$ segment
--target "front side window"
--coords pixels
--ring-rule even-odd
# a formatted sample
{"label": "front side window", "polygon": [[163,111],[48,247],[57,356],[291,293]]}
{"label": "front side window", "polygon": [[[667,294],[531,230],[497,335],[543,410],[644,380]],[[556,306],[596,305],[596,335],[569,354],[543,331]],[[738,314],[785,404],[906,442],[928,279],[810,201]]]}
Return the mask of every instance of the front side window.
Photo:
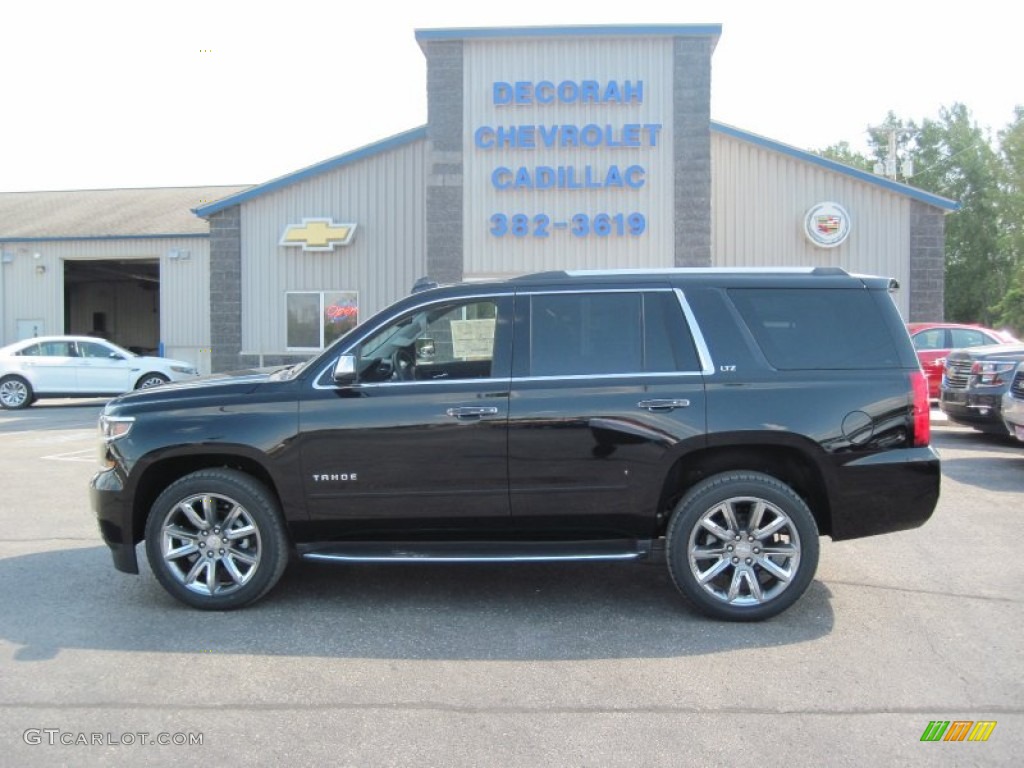
{"label": "front side window", "polygon": [[81,342],[77,342],[78,352],[81,357],[92,358],[110,359],[114,356],[121,357],[112,349],[98,343],[92,342]]}
{"label": "front side window", "polygon": [[493,374],[498,315],[497,299],[477,299],[468,301],[432,305],[407,314],[378,331],[356,348],[360,382],[452,380],[490,378]]}
{"label": "front side window", "polygon": [[913,343],[916,350],[921,351],[939,350],[945,348],[945,329],[929,329],[918,333],[913,338]]}
{"label": "front side window", "polygon": [[327,292],[290,292],[286,294],[287,326],[287,349],[315,350],[324,348],[358,324],[358,293],[350,291],[331,291]]}

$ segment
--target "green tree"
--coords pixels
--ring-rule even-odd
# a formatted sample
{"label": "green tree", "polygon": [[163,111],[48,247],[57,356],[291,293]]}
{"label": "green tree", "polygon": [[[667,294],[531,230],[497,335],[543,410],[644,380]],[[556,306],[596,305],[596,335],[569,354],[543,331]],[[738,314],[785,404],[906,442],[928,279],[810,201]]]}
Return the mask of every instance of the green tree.
{"label": "green tree", "polygon": [[1012,262],[1014,266],[1009,288],[1006,293],[993,308],[998,323],[1014,328],[1020,334],[1024,329],[1024,107],[1017,107],[1015,120],[999,134],[1000,154],[1004,174],[1003,197],[1000,214],[1000,248]]}
{"label": "green tree", "polygon": [[946,218],[945,237],[946,264],[945,301],[946,320],[998,324],[998,311],[995,306],[1008,290],[1015,265],[1012,255],[1007,252],[1001,230],[1001,216],[1004,200],[1003,167],[987,136],[972,118],[967,106],[958,103],[949,108],[942,108],[937,120],[925,119],[918,129],[910,152],[914,160],[915,171],[911,181],[915,186],[959,202],[962,209]]}
{"label": "green tree", "polygon": [[843,141],[816,152],[820,156],[832,160],[869,172],[872,170],[872,162],[863,154],[853,149],[848,141]]}

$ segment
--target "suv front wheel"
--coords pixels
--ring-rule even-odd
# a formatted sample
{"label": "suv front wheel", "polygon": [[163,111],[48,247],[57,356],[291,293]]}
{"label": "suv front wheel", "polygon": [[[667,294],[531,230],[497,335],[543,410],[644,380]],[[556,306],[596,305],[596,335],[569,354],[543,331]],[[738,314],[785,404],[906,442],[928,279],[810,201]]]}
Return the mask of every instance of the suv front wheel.
{"label": "suv front wheel", "polygon": [[193,607],[214,610],[239,608],[258,600],[277,583],[287,563],[288,545],[278,502],[262,483],[241,472],[225,469],[206,469],[181,477],[165,489],[152,506],[145,530],[147,556],[156,578],[172,596]]}
{"label": "suv front wheel", "polygon": [[679,590],[697,609],[713,618],[738,621],[763,620],[779,614],[795,602],[809,586],[817,567],[819,551],[818,532],[813,516],[802,498],[789,487],[771,476],[755,472],[737,471],[710,476],[689,490],[676,506],[666,536],[668,565],[674,582]]}

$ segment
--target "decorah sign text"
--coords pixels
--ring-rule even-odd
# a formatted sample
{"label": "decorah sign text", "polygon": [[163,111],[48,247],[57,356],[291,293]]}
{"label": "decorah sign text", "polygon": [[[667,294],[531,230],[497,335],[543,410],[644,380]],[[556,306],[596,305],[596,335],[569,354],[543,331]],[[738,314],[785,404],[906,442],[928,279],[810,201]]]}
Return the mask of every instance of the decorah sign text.
{"label": "decorah sign text", "polygon": [[[549,150],[570,153],[575,150],[624,149],[651,149],[659,147],[662,123],[623,122],[483,125],[472,130],[475,149],[484,152],[507,150]],[[639,190],[647,184],[649,170],[641,163],[611,163],[604,165],[567,162],[563,164],[496,165],[490,173],[490,184],[496,192],[516,191]],[[573,106],[640,105],[644,103],[644,80],[585,80],[493,82],[490,101],[493,107],[568,105]],[[563,230],[577,237],[640,236],[647,230],[647,218],[642,212],[577,213],[569,216],[553,216],[546,213],[495,213],[490,218],[490,233],[498,238],[507,236],[545,238]]]}

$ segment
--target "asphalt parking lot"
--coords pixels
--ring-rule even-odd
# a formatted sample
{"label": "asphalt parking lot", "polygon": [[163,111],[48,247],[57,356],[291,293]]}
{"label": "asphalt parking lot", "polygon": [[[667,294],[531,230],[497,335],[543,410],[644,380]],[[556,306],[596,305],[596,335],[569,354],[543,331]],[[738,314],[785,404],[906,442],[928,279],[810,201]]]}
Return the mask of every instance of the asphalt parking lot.
{"label": "asphalt parking lot", "polygon": [[[706,620],[684,607],[662,567],[619,564],[520,566],[292,566],[274,592],[250,610],[203,614],[180,606],[160,589],[144,564],[139,578],[115,572],[89,509],[86,485],[96,466],[95,422],[100,402],[57,402],[0,414],[0,522],[0,765],[314,764],[423,766],[1010,765],[1024,755],[1024,569],[1018,528],[1024,509],[1024,446],[936,421],[932,440],[943,455],[943,494],[935,517],[919,530],[849,542],[823,541],[819,574],[803,600],[769,623],[737,626]],[[996,721],[987,742],[921,742],[923,731],[933,721]]]}

